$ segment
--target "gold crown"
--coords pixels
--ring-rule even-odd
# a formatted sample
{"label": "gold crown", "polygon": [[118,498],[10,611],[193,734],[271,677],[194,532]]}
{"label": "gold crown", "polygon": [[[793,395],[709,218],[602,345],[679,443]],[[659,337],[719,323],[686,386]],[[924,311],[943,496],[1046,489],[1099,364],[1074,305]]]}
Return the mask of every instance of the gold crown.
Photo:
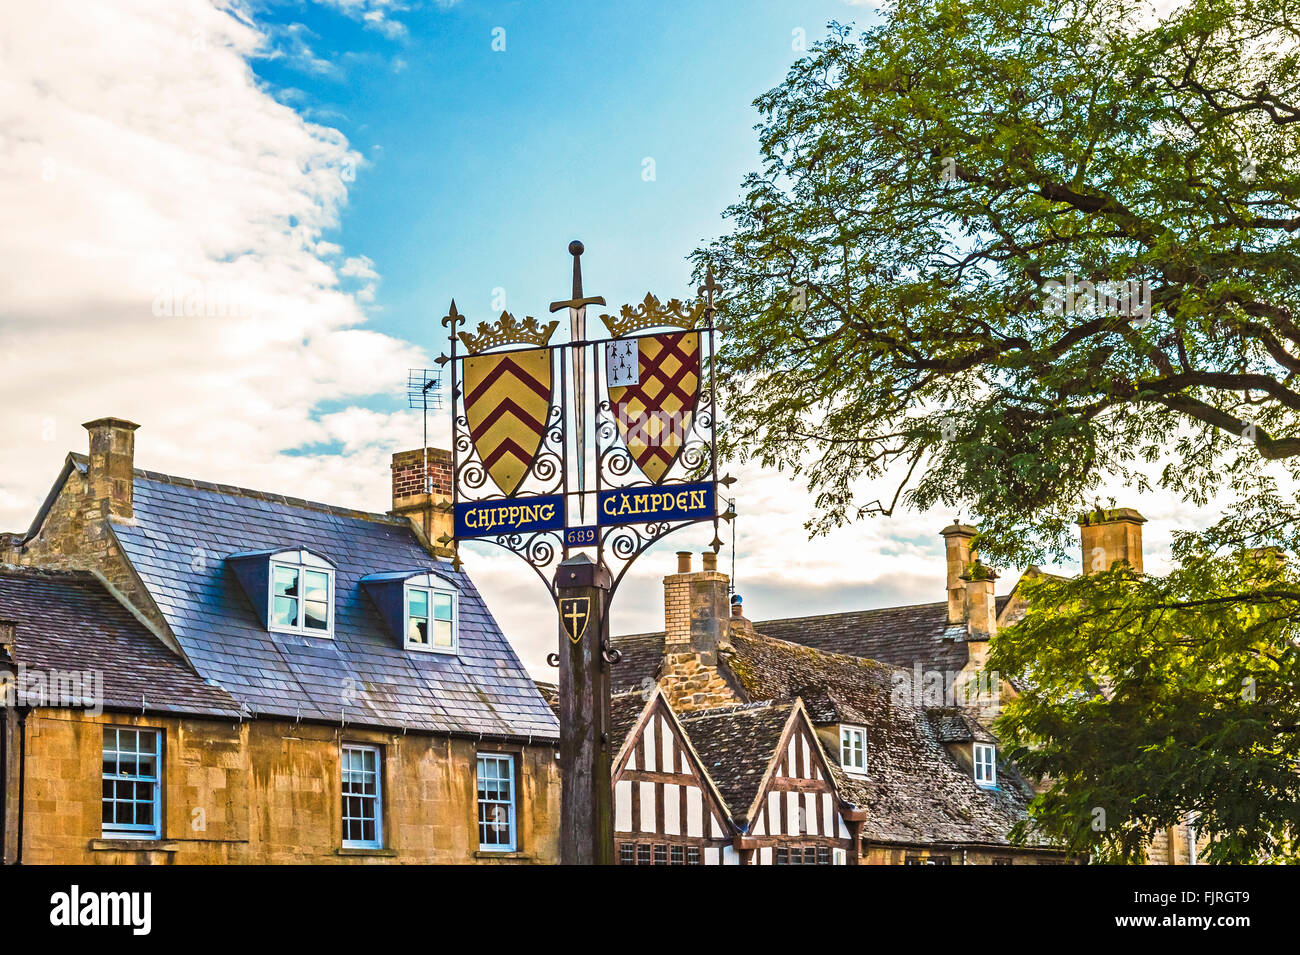
{"label": "gold crown", "polygon": [[517,320],[507,311],[503,311],[497,322],[492,324],[480,323],[476,333],[461,332],[457,335],[471,353],[483,352],[500,345],[522,343],[540,346],[546,346],[559,323],[557,319],[543,326],[532,316],[527,316],[522,323]]}
{"label": "gold crown", "polygon": [[681,300],[673,298],[663,305],[653,294],[648,294],[639,306],[625,305],[621,307],[619,318],[604,313],[600,317],[614,338],[643,329],[658,326],[671,326],[689,329],[697,327],[706,309],[702,302],[688,307]]}

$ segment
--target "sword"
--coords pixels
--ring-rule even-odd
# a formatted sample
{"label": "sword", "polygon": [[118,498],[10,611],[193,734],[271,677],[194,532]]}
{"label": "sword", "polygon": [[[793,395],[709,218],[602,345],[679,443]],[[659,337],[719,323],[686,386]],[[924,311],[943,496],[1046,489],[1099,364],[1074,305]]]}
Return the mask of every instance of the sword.
{"label": "sword", "polygon": [[[580,257],[584,251],[583,243],[574,239],[567,248],[573,258],[572,296],[570,300],[551,302],[549,310],[553,313],[563,308],[568,308],[571,322],[571,343],[585,342],[585,317],[586,307],[591,304],[606,305],[602,296],[583,297]],[[577,447],[577,467],[580,520],[585,522],[585,465],[586,443],[585,420],[585,346],[573,349],[573,377],[575,401],[575,416]]]}

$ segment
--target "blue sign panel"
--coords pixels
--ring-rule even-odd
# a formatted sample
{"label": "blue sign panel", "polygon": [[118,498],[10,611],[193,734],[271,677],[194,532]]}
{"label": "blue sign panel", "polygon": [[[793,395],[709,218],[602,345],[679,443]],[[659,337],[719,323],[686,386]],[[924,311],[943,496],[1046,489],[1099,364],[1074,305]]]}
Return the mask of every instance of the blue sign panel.
{"label": "blue sign panel", "polygon": [[566,522],[562,495],[539,496],[457,503],[455,509],[455,537],[459,539],[517,533],[525,534],[534,532],[561,530]]}
{"label": "blue sign panel", "polygon": [[604,491],[598,494],[597,508],[599,526],[607,526],[624,524],[701,519],[712,519],[715,515],[715,487],[710,481],[694,484],[638,487]]}
{"label": "blue sign panel", "polygon": [[579,526],[565,529],[565,545],[571,547],[596,546],[598,542],[598,526]]}

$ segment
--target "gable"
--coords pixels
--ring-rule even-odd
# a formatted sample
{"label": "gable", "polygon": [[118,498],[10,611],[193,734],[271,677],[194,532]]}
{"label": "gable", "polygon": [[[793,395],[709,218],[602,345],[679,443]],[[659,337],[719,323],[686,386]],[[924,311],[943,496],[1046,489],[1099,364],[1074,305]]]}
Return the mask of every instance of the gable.
{"label": "gable", "polygon": [[766,779],[757,796],[751,815],[750,834],[755,837],[794,837],[848,840],[850,833],[839,811],[839,802],[831,769],[802,706],[796,706],[792,710]]}
{"label": "gable", "polygon": [[661,693],[656,690],[626,739],[613,769],[614,803],[614,829],[616,834],[636,834],[702,841],[727,841],[733,831],[726,810]]}

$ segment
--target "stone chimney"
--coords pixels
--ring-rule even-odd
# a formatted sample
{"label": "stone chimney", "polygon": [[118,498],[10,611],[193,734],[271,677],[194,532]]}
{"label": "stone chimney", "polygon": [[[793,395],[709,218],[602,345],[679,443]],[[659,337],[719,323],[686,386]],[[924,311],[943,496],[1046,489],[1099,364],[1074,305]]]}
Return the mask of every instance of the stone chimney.
{"label": "stone chimney", "polygon": [[452,458],[449,451],[435,448],[407,450],[392,456],[392,514],[407,517],[425,536],[436,549],[450,551],[450,543],[440,543],[440,538],[452,536],[454,528],[453,514],[450,509],[452,497]]}
{"label": "stone chimney", "polygon": [[971,563],[967,572],[960,577],[965,586],[966,607],[965,611],[968,636],[971,641],[987,641],[996,636],[997,628],[996,620],[997,614],[995,595],[995,583],[997,576],[993,570],[975,560]]}
{"label": "stone chimney", "polygon": [[1127,562],[1134,572],[1141,574],[1143,570],[1141,525],[1147,520],[1131,507],[1106,510],[1097,510],[1084,515],[1079,520],[1082,549],[1082,570],[1084,575],[1108,570],[1117,562]]}
{"label": "stone chimney", "polygon": [[948,622],[952,626],[966,621],[967,604],[965,575],[975,556],[971,549],[971,542],[978,532],[976,528],[956,522],[940,531],[945,540],[947,576]]}
{"label": "stone chimney", "polygon": [[691,552],[677,552],[677,573],[664,578],[665,610],[665,638],[661,685],[670,704],[679,712],[742,702],[718,670],[719,651],[726,648],[730,625],[730,613],[728,603],[728,576],[716,570],[716,553],[704,552],[703,571],[693,572]]}
{"label": "stone chimney", "polygon": [[111,518],[128,519],[133,518],[134,433],[140,425],[120,418],[107,417],[84,423],[83,427],[89,432],[89,463],[87,473],[87,493],[91,501],[107,507],[107,513]]}

